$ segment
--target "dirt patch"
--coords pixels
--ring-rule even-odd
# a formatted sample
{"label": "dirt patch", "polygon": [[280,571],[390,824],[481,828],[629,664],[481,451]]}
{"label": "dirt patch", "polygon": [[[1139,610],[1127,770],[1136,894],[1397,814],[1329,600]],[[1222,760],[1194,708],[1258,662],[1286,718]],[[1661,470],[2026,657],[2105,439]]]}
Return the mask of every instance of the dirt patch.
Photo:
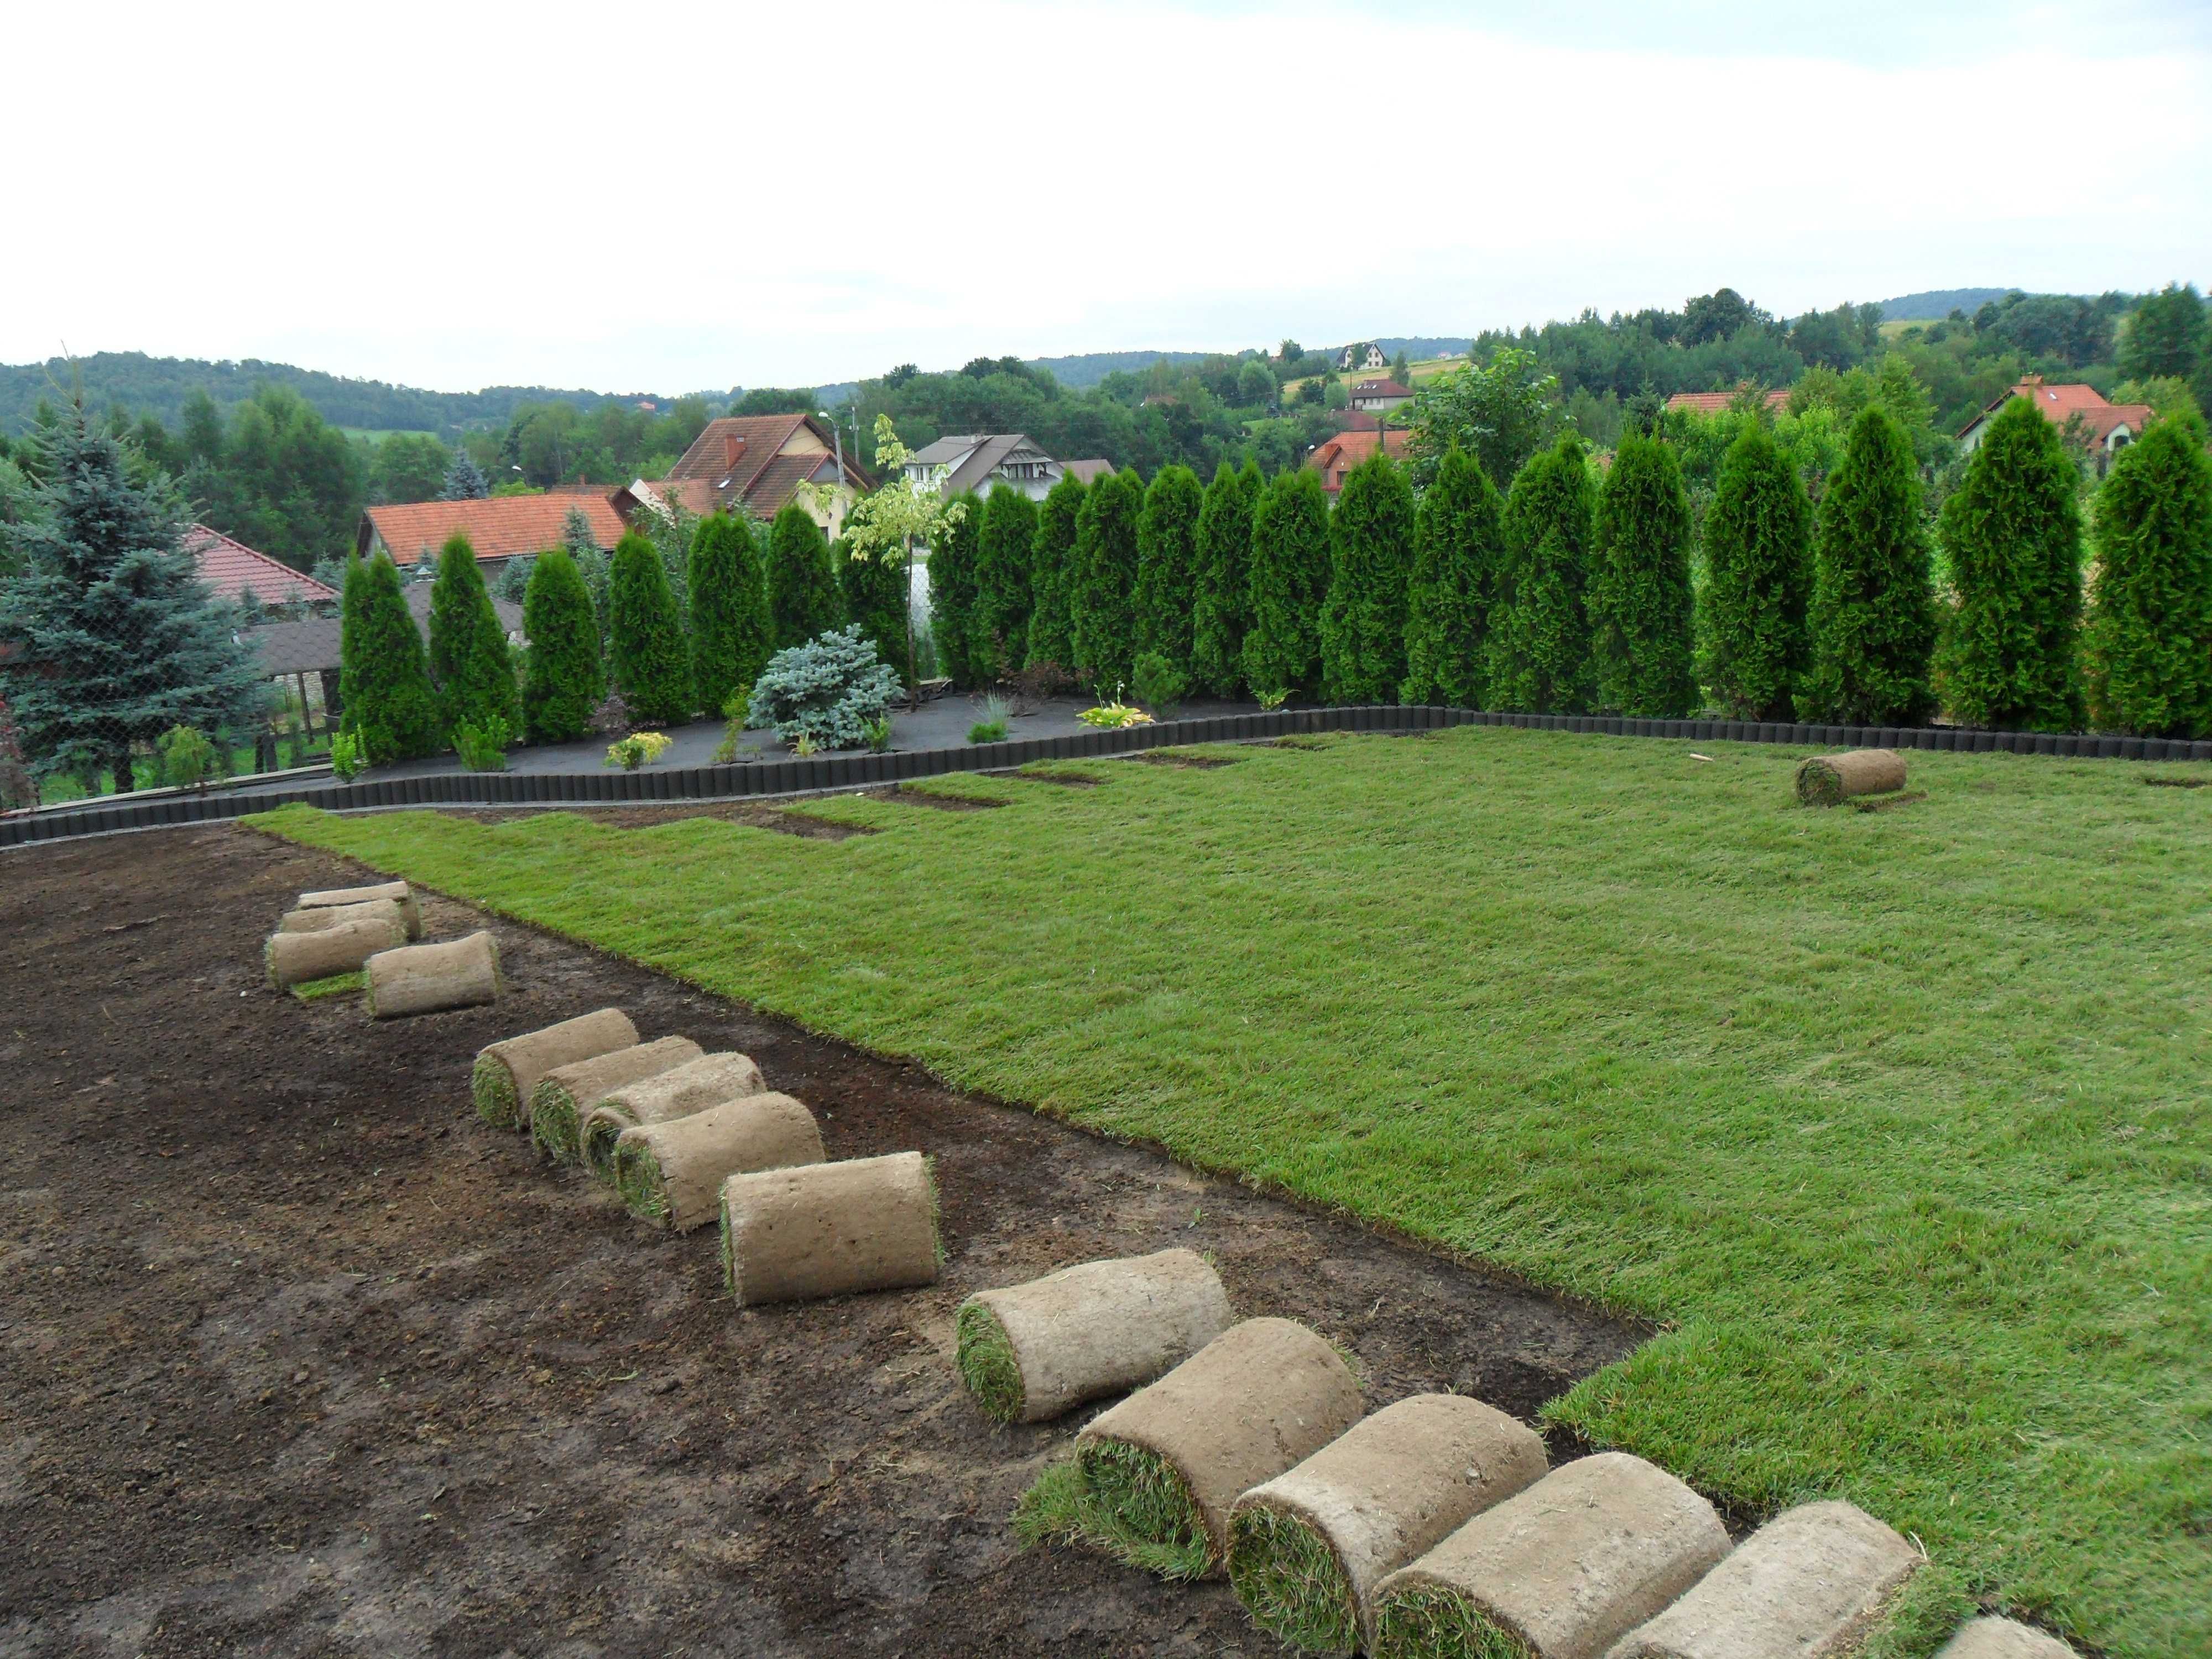
{"label": "dirt patch", "polygon": [[[85,841],[0,854],[0,1067],[15,1109],[0,1118],[0,1267],[9,1285],[1,1367],[0,1648],[12,1655],[1073,1655],[1272,1654],[1221,1584],[1176,1589],[1082,1553],[1018,1553],[1006,1519],[1017,1496],[1086,1418],[1000,1430],[964,1396],[953,1365],[953,1311],[967,1294],[1089,1258],[1185,1245],[1214,1255],[1239,1315],[1298,1317],[1358,1353],[1369,1406],[1455,1387],[1521,1415],[1639,1340],[1633,1328],[1468,1272],[1339,1221],[944,1087],[921,1069],[872,1057],[589,951],[424,894],[426,938],[493,931],[510,988],[500,1006],[372,1025],[350,997],[301,1006],[261,986],[259,938],[295,893],[362,878],[345,862],[222,825]],[[756,1056],[771,1085],[815,1105],[833,1158],[919,1149],[935,1156],[949,1260],[928,1290],[738,1312],[723,1296],[711,1237],[671,1237],[630,1220],[607,1191],[474,1120],[467,1077],[483,1043],[612,1002],[650,1038],[674,1033]]]}
{"label": "dirt patch", "polygon": [[597,823],[626,830],[648,827],[685,819],[709,817],[817,840],[835,841],[877,833],[872,827],[826,821],[805,814],[755,804],[732,802],[601,808],[552,806],[518,810],[501,808],[478,810],[439,809],[442,815],[478,820],[499,820],[529,817],[552,811],[581,811]]}
{"label": "dirt patch", "polygon": [[1852,799],[1850,804],[1856,811],[1863,813],[1885,811],[1924,801],[1929,798],[1927,791],[1918,791]]}
{"label": "dirt patch", "polygon": [[966,811],[995,810],[1007,805],[1006,801],[918,790],[908,786],[899,785],[880,792],[868,792],[879,794],[880,798],[907,805],[951,811]]}
{"label": "dirt patch", "polygon": [[1213,769],[1238,763],[1232,758],[1164,750],[1142,750],[1127,757],[1146,763],[1194,769]]}
{"label": "dirt patch", "polygon": [[2147,786],[2193,789],[2212,786],[2212,779],[2191,777],[2146,776],[2142,780]]}
{"label": "dirt patch", "polygon": [[1097,787],[1101,780],[1091,775],[1061,771],[1044,772],[1015,769],[1002,769],[979,775],[1046,783],[1068,787],[1086,789]]}

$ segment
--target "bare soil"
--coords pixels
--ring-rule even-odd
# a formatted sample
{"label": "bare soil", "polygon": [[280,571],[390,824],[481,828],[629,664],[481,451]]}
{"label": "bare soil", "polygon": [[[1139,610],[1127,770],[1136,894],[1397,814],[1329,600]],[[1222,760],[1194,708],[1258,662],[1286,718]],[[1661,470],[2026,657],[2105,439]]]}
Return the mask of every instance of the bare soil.
{"label": "bare soil", "polygon": [[[0,854],[0,1273],[1,1654],[58,1655],[1273,1655],[1222,1584],[1173,1588],[1080,1553],[1019,1553],[1006,1522],[1018,1494],[1083,1420],[998,1430],[963,1395],[952,1363],[952,1313],[963,1295],[1085,1259],[1187,1244],[1215,1253],[1239,1313],[1300,1317],[1358,1353],[1370,1408],[1427,1389],[1466,1389],[1521,1415],[1641,1338],[1631,1326],[1491,1279],[1341,1221],[942,1085],[920,1068],[872,1056],[576,945],[425,896],[427,937],[493,929],[512,990],[499,1006],[373,1026],[349,998],[304,1005],[262,986],[258,942],[296,892],[363,878],[347,862],[220,825],[84,841]],[[641,1028],[755,1054],[772,1084],[817,1106],[832,1158],[920,1148],[936,1155],[950,1260],[932,1290],[738,1312],[721,1296],[711,1233],[672,1239],[638,1225],[589,1180],[538,1164],[526,1139],[480,1127],[468,1105],[469,1060],[483,1042],[613,1002]]]}

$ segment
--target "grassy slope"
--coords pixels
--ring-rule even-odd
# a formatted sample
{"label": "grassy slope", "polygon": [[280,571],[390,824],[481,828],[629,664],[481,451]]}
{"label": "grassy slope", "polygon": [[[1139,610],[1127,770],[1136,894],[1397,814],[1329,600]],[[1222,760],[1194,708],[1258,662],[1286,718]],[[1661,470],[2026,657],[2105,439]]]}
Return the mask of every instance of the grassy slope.
{"label": "grassy slope", "polygon": [[886,831],[831,844],[701,819],[625,833],[557,814],[490,825],[416,813],[336,819],[293,807],[258,822],[933,1066],[946,1076],[1376,1218],[1668,1326],[1659,1337],[1554,1406],[1595,1440],[1644,1452],[1748,1510],[1833,1492],[1913,1533],[1981,1592],[2115,1652],[2173,1659],[2212,1650],[2212,1411],[2206,1059],[2212,1054],[2212,791],[2145,787],[2140,766],[1991,756],[1914,756],[1929,801],[1882,815],[1794,808],[1788,750],[1608,739],[1466,728],[1430,740],[1340,739],[1323,752],[1255,749],[1216,771],[1100,763],[1097,790],[965,777],[939,787],[1010,801],[1003,811],[954,814],[852,797],[810,809]]}

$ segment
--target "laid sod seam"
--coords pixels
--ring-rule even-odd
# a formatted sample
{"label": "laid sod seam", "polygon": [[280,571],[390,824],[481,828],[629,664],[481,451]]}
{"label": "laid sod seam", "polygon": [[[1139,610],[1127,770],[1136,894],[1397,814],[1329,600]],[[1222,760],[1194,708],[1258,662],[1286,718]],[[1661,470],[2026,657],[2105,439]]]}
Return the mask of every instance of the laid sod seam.
{"label": "laid sod seam", "polygon": [[1012,1521],[1018,1538],[1026,1547],[1042,1544],[1088,1546],[1127,1565],[1173,1581],[1202,1578],[1214,1563],[1212,1548],[1198,1505],[1178,1472],[1158,1455],[1128,1443],[1103,1439],[1082,1441],[1073,1456],[1049,1465],[1019,1499]]}
{"label": "laid sod seam", "polygon": [[295,985],[290,988],[291,995],[303,1002],[310,1002],[330,997],[362,992],[366,986],[366,975],[363,970],[355,970]]}
{"label": "laid sod seam", "polygon": [[1000,1423],[1012,1423],[1020,1416],[1026,1397],[1018,1358],[1002,1324],[988,1305],[969,1300],[962,1304],[956,1316],[957,1365],[967,1387],[986,1413]]}
{"label": "laid sod seam", "polygon": [[1269,1507],[1257,1506],[1237,1510],[1231,1516],[1228,1570],[1233,1589],[1257,1624],[1294,1647],[1347,1653],[1358,1647],[1363,1632],[1349,1575],[1328,1540],[1299,1516]]}
{"label": "laid sod seam", "polygon": [[1416,1586],[1392,1593],[1384,1599],[1379,1614],[1374,1659],[1538,1659],[1532,1647],[1517,1635],[1497,1623],[1465,1596],[1443,1586]]}

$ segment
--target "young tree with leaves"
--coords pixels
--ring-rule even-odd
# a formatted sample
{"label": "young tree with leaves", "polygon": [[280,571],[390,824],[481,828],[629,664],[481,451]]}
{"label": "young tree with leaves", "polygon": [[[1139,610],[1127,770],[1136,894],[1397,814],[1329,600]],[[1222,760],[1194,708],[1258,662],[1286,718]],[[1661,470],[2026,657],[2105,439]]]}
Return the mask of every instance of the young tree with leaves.
{"label": "young tree with leaves", "polygon": [[1379,448],[1346,475],[1330,521],[1333,575],[1321,615],[1324,695],[1332,702],[1356,704],[1379,703],[1395,698],[1407,675],[1406,636],[1415,514],[1413,492],[1401,468]]}
{"label": "young tree with leaves", "polygon": [[1938,528],[1958,599],[1937,647],[1936,674],[1954,719],[1971,726],[2056,732],[2078,729],[2084,714],[2078,657],[2081,596],[2081,520],[2075,494],[2078,475],[2058,429],[2025,398],[2014,398],[1990,422],[1958,488],[1944,503]]}
{"label": "young tree with leaves", "polygon": [[1031,605],[1026,660],[1029,665],[1049,665],[1072,671],[1073,660],[1071,610],[1073,580],[1073,562],[1079,517],[1086,491],[1080,479],[1067,475],[1054,484],[1041,506],[1031,554]]}
{"label": "young tree with leaves", "polygon": [[1146,491],[1139,519],[1137,583],[1133,602],[1137,653],[1159,653],[1186,681],[1189,678],[1194,638],[1193,611],[1197,568],[1200,561],[1199,529],[1205,493],[1191,469],[1177,465],[1161,468]]}
{"label": "young tree with leaves", "polygon": [[1416,509],[1406,629],[1406,675],[1399,697],[1405,703],[1480,708],[1486,707],[1486,659],[1491,616],[1503,556],[1502,501],[1474,458],[1455,446],[1448,450]]}
{"label": "young tree with leaves", "polygon": [[[952,522],[967,515],[964,503],[944,501],[934,485],[908,477],[906,467],[913,454],[899,439],[889,415],[878,415],[874,428],[877,467],[888,482],[854,505],[843,523],[847,561],[884,567],[865,580],[881,602],[896,587],[906,617],[904,647],[894,660],[902,664],[909,696],[915,694],[917,666],[911,607],[905,596],[909,593],[914,548],[935,544]],[[888,572],[894,566],[897,574],[894,580]]]}
{"label": "young tree with leaves", "polygon": [[448,501],[488,498],[490,494],[489,480],[463,445],[456,447],[438,498]]}
{"label": "young tree with leaves", "polygon": [[521,735],[522,720],[511,653],[471,544],[465,533],[456,532],[441,549],[431,599],[428,663],[442,728],[450,733],[465,725],[486,732],[495,721],[511,738]]}
{"label": "young tree with leaves", "polygon": [[1039,517],[1038,504],[1018,489],[1001,484],[993,489],[983,504],[976,541],[975,596],[969,620],[968,656],[979,684],[988,684],[1019,670],[1026,653],[1031,595],[1031,565]]}
{"label": "young tree with leaves", "polygon": [[1264,482],[1255,461],[1237,472],[1224,461],[1204,493],[1197,527],[1197,569],[1192,607],[1191,678],[1197,686],[1225,698],[1236,696],[1243,683],[1242,644],[1248,621],[1253,517]]}
{"label": "young tree with leaves", "polygon": [[1825,721],[1864,725],[1912,725],[1923,720],[1935,707],[1929,674],[1938,625],[1930,585],[1929,550],[1922,523],[1920,483],[1912,453],[1899,426],[1879,404],[1869,404],[1852,422],[1843,461],[1831,476],[1817,520],[1814,593],[1808,613],[1814,661],[1797,706],[1801,715]]}
{"label": "young tree with leaves", "polygon": [[776,650],[804,643],[840,625],[838,596],[828,544],[822,527],[796,502],[783,507],[773,521],[769,531],[767,580],[772,640]]}
{"label": "young tree with leaves", "polygon": [[2123,450],[2097,494],[2095,517],[2097,561],[2085,634],[2085,659],[2091,703],[2100,725],[2145,736],[2203,738],[2212,735],[2212,460],[2207,458],[2202,425],[2177,416],[2154,422],[2141,440]]}
{"label": "young tree with leaves", "polygon": [[532,743],[555,744],[575,741],[590,732],[592,715],[605,695],[600,628],[587,587],[568,550],[557,547],[537,556],[524,600],[524,627],[530,646],[523,691],[524,728]]}
{"label": "young tree with leaves", "polygon": [[1693,671],[1693,602],[1689,568],[1692,513],[1675,454],[1662,441],[1625,432],[1599,493],[1594,526],[1595,551],[1589,600],[1597,690],[1601,704],[1637,718],[1678,718],[1693,712],[1699,702]]}
{"label": "young tree with leaves", "polygon": [[1138,529],[1145,497],[1144,485],[1133,469],[1126,469],[1103,476],[1087,491],[1079,516],[1071,617],[1075,674],[1103,696],[1113,696],[1130,678],[1137,653],[1133,597],[1138,568]]}
{"label": "young tree with leaves", "polygon": [[632,531],[620,539],[611,563],[609,584],[611,611],[609,669],[613,688],[621,694],[633,721],[642,727],[688,721],[697,707],[691,683],[689,654],[679,617],[658,550],[648,538]]}
{"label": "young tree with leaves", "polygon": [[1249,623],[1241,649],[1244,679],[1256,695],[1284,692],[1311,697],[1321,684],[1321,613],[1334,572],[1327,495],[1316,471],[1299,466],[1279,475],[1263,489],[1255,511],[1249,575]]}
{"label": "young tree with leaves", "polygon": [[425,757],[442,748],[446,736],[429,678],[422,636],[406,605],[398,571],[388,556],[379,553],[366,562],[351,561],[342,595],[341,649],[342,726],[358,733],[371,763],[385,764]]}
{"label": "young tree with leaves", "polygon": [[2143,297],[2128,319],[2119,353],[2123,371],[2131,379],[2169,378],[2191,380],[2212,348],[2212,319],[2193,283],[2180,286],[2170,283],[2160,292]]}
{"label": "young tree with leaves", "polygon": [[1486,674],[1488,701],[1498,708],[1538,713],[1581,713],[1588,708],[1591,690],[1590,629],[1587,601],[1596,494],[1586,453],[1579,439],[1571,433],[1528,462],[1513,480],[1502,514],[1504,557],[1492,604]]}
{"label": "young tree with leaves", "polygon": [[1447,450],[1455,445],[1476,458],[1487,477],[1510,479],[1559,426],[1558,377],[1546,371],[1538,355],[1524,347],[1500,347],[1485,364],[1467,363],[1419,385],[1397,422],[1410,432],[1409,448],[1415,482],[1425,487]]}
{"label": "young tree with leaves", "polygon": [[1707,575],[1703,617],[1708,681],[1715,701],[1733,720],[1793,721],[1796,690],[1810,665],[1810,639],[1806,617],[1812,588],[1812,507],[1796,468],[1777,447],[1763,421],[1748,419],[1723,459],[1705,525]]}
{"label": "young tree with leaves", "polygon": [[765,577],[754,528],[745,518],[719,511],[701,520],[693,533],[689,556],[688,586],[690,596],[690,660],[694,692],[700,704],[712,714],[721,714],[732,695],[755,682],[771,653],[770,623]]}
{"label": "young tree with leaves", "polygon": [[970,490],[955,498],[962,512],[944,522],[930,548],[927,567],[932,640],[934,643],[939,672],[961,687],[976,684],[982,675],[971,653],[977,605],[982,503]]}

